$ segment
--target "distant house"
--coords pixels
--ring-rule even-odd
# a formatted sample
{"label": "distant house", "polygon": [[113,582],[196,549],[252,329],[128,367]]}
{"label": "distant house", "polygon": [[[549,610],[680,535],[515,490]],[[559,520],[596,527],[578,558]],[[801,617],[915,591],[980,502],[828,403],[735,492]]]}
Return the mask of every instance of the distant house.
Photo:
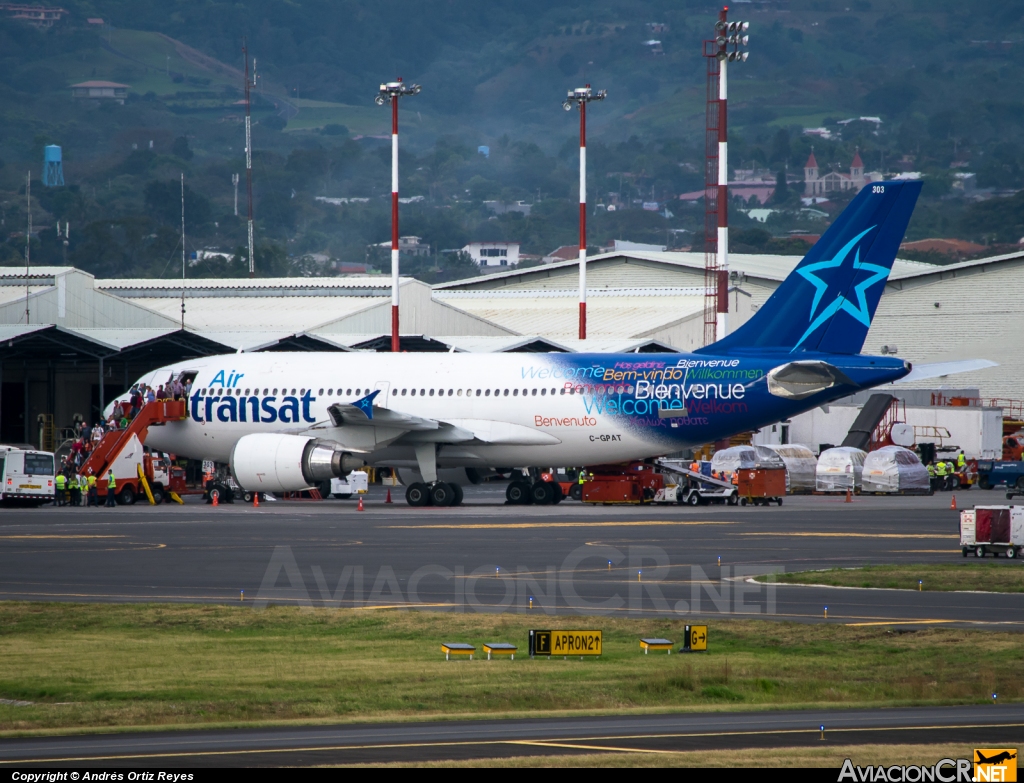
{"label": "distant house", "polygon": [[120,104],[124,105],[130,86],[106,81],[89,81],[72,85],[72,97],[76,99],[115,101]]}
{"label": "distant house", "polygon": [[936,253],[959,259],[971,258],[987,250],[985,246],[958,239],[931,238],[909,242],[904,242],[900,247],[900,251]]}
{"label": "distant house", "polygon": [[[422,242],[421,238],[417,236],[403,236],[399,238],[399,253],[411,256],[430,256],[430,245]],[[376,244],[377,247],[391,249],[391,241]]]}
{"label": "distant house", "polygon": [[[865,174],[864,165],[858,151],[851,163],[850,173],[830,172],[821,175],[812,149],[804,168],[805,196],[815,196],[836,191],[859,190],[866,184],[876,179],[876,174]],[[881,179],[881,175],[877,175],[877,179]]]}
{"label": "distant house", "polygon": [[579,257],[579,245],[568,245],[566,246],[561,246],[556,249],[542,258],[543,263],[547,264],[578,259]]}
{"label": "distant house", "polygon": [[532,205],[528,204],[521,200],[511,203],[507,203],[495,200],[486,200],[482,203],[487,209],[497,215],[514,212],[520,213],[527,217],[531,214]]}
{"label": "distant house", "polygon": [[471,242],[462,248],[462,252],[468,253],[475,263],[481,267],[492,266],[516,266],[519,262],[520,242]]}
{"label": "distant house", "polygon": [[49,28],[61,21],[63,16],[68,14],[68,10],[58,7],[46,7],[42,6],[7,3],[0,3],[0,12],[8,18],[28,23],[39,28]]}

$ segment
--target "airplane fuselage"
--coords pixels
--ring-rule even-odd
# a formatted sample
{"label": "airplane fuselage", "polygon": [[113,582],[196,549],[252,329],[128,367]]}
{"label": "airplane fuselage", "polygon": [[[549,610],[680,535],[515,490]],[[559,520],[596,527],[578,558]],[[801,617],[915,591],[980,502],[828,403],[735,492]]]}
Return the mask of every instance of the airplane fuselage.
{"label": "airplane fuselage", "polygon": [[[717,357],[700,354],[407,354],[331,352],[231,354],[175,363],[140,379],[155,387],[184,372],[195,372],[187,420],[151,428],[147,442],[152,448],[194,458],[227,462],[239,438],[250,433],[303,433],[333,440],[364,455],[369,465],[415,465],[415,444],[436,441],[438,467],[593,465],[654,457],[759,428],[862,389],[896,380],[909,372],[903,360],[887,357],[792,354]],[[798,359],[827,360],[855,384],[834,387],[802,399],[789,399],[770,393],[765,377],[771,370]],[[429,431],[399,432],[386,426],[336,426],[328,406],[353,402],[375,391],[376,407],[439,423],[464,435],[460,440]]]}

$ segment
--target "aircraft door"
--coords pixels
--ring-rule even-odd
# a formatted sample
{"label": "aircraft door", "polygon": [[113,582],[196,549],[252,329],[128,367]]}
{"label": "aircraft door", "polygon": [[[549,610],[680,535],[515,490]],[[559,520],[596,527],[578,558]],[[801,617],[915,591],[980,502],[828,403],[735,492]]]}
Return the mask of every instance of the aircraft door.
{"label": "aircraft door", "polygon": [[389,391],[390,383],[385,381],[378,381],[375,385],[374,389],[380,391],[380,394],[374,400],[375,405],[386,409],[390,407],[389,396],[390,392]]}

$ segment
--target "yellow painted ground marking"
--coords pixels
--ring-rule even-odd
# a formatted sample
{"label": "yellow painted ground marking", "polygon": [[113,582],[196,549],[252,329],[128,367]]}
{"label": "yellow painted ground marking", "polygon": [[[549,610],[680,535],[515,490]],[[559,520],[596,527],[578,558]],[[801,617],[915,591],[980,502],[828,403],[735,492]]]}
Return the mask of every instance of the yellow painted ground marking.
{"label": "yellow painted ground marking", "polygon": [[511,741],[507,744],[557,748],[580,749],[598,751],[660,754],[673,753],[677,751],[650,749],[574,744],[562,742],[554,742],[531,740],[521,740],[517,741]]}
{"label": "yellow painted ground marking", "polygon": [[14,535],[0,536],[0,539],[8,540],[29,539],[105,539],[124,538],[127,536],[121,535],[68,535],[48,534],[46,535]]}
{"label": "yellow painted ground marking", "polygon": [[541,528],[609,527],[671,526],[733,525],[738,523],[729,521],[622,521],[620,522],[596,522],[516,523],[507,524],[501,523],[445,524],[415,525],[401,525],[381,526],[385,529],[512,529]]}

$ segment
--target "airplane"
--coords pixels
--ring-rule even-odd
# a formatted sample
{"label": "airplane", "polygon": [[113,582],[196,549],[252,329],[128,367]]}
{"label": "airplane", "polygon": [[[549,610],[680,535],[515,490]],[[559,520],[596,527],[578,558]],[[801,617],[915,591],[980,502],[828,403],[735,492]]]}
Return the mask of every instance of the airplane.
{"label": "airplane", "polygon": [[[922,186],[918,181],[873,182],[863,188],[759,310],[740,327],[711,345],[682,354],[415,354],[311,352],[227,354],[166,365],[138,380],[154,387],[175,377],[193,380],[187,418],[150,429],[146,446],[178,455],[227,463],[238,485],[251,492],[297,492],[366,465],[415,469],[421,479],[408,485],[405,500],[413,506],[458,504],[463,499],[460,482],[445,481],[450,468],[487,471],[501,465],[516,468],[613,464],[657,457],[762,427],[869,388],[898,381],[912,372],[911,363],[895,357],[859,354]],[[511,502],[555,503],[556,484],[512,480],[507,495]],[[920,367],[913,377],[929,377]],[[944,363],[943,374],[956,370]]]}
{"label": "airplane", "polygon": [[976,750],[975,752],[978,758],[976,762],[977,763],[991,764],[996,765],[1003,761],[1015,759],[1017,755],[1016,752],[1002,751],[990,758],[985,757],[980,751]]}

